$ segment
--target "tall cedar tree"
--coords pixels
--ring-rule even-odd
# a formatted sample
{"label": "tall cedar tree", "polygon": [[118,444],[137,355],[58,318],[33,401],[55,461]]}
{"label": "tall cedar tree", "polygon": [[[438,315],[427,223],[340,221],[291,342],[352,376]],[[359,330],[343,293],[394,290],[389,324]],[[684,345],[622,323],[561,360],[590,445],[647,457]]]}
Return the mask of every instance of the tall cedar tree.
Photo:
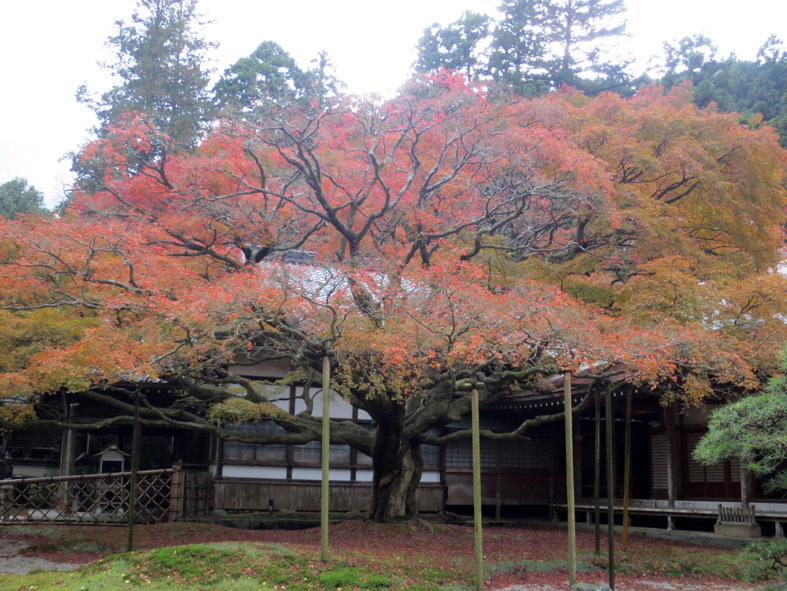
{"label": "tall cedar tree", "polygon": [[200,16],[197,12],[197,0],[139,0],[130,22],[116,21],[117,33],[107,40],[115,53],[116,61],[106,66],[120,83],[102,95],[99,101],[91,102],[83,86],[77,96],[93,107],[104,130],[118,123],[128,113],[143,113],[149,118],[157,130],[169,138],[177,146],[188,149],[193,148],[206,122],[210,120],[213,110],[208,91],[209,73],[205,68],[205,53],[212,46],[199,35]]}

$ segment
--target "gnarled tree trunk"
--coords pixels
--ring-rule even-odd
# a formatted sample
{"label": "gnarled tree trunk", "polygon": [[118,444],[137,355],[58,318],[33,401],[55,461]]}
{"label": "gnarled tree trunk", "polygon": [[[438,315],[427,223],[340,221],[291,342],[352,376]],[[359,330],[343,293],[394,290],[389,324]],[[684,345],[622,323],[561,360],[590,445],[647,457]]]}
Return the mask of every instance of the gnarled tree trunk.
{"label": "gnarled tree trunk", "polygon": [[372,505],[370,509],[370,518],[375,521],[383,522],[414,517],[417,513],[416,502],[416,490],[422,476],[423,462],[419,444],[403,439],[403,428],[402,417],[399,415],[378,425],[373,446],[374,471]]}

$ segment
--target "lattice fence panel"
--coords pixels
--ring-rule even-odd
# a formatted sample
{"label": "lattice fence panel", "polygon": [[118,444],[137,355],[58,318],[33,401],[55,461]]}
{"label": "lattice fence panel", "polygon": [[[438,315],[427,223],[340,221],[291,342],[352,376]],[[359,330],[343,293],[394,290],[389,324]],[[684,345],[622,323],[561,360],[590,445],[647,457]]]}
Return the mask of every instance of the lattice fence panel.
{"label": "lattice fence panel", "polygon": [[[130,473],[124,473],[4,480],[0,481],[0,524],[8,524],[26,521],[57,523],[101,524],[122,523],[128,522]],[[167,521],[170,510],[173,469],[138,471],[138,489],[136,506],[138,523],[152,524]]]}

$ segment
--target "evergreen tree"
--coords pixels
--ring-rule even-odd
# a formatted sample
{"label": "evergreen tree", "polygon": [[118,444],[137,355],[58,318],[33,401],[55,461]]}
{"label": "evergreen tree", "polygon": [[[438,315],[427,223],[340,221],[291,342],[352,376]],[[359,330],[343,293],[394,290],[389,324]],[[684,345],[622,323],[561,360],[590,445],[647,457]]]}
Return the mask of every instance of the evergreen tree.
{"label": "evergreen tree", "polygon": [[716,57],[718,49],[711,39],[703,35],[699,34],[685,37],[674,44],[667,42],[663,43],[664,53],[663,65],[665,70],[663,78],[663,83],[668,86],[672,86],[687,78],[696,83],[708,75],[716,71],[718,64]]}
{"label": "evergreen tree", "polygon": [[146,114],[156,128],[181,147],[193,147],[202,128],[211,115],[212,109],[208,92],[209,73],[204,66],[205,53],[212,45],[199,36],[197,30],[200,24],[195,0],[139,0],[130,22],[117,21],[117,34],[108,38],[108,43],[115,51],[116,61],[106,66],[119,81],[118,85],[102,95],[99,101],[91,101],[84,86],[78,90],[78,98],[92,106],[99,118],[102,128],[116,124],[124,114],[138,111]]}
{"label": "evergreen tree", "polygon": [[278,103],[320,100],[331,94],[335,95],[340,84],[330,71],[330,63],[325,53],[321,53],[314,62],[316,67],[305,70],[300,68],[294,58],[277,43],[270,41],[264,41],[247,57],[242,58],[225,70],[221,78],[214,87],[214,94],[217,104],[222,108],[233,108],[248,109],[258,104],[264,99],[271,99]]}
{"label": "evergreen tree", "polygon": [[537,94],[548,89],[545,65],[545,57],[548,39],[544,34],[543,27],[547,17],[547,4],[542,0],[503,0],[499,8],[503,16],[494,29],[490,46],[489,71],[494,78],[507,84],[517,93],[523,95]]}
{"label": "evergreen tree", "polygon": [[44,214],[49,212],[43,206],[43,194],[32,185],[28,185],[28,181],[21,178],[15,178],[0,185],[0,217],[8,219],[12,219],[21,214],[33,213],[40,214]]}
{"label": "evergreen tree", "polygon": [[787,492],[787,470],[784,465],[787,460],[787,382],[784,375],[773,377],[766,389],[758,395],[743,398],[720,408],[714,412],[708,426],[708,432],[694,451],[694,456],[698,461],[709,464],[737,458],[757,476],[765,479],[765,489],[770,492]]}
{"label": "evergreen tree", "polygon": [[418,45],[418,59],[415,65],[417,71],[434,72],[442,68],[463,71],[473,78],[489,77],[502,83],[519,95],[536,95],[567,84],[591,93],[631,86],[630,76],[625,72],[629,62],[615,62],[604,59],[605,42],[624,34],[625,24],[619,17],[625,11],[624,0],[503,0],[498,9],[501,16],[490,31],[490,17],[467,11],[460,19],[444,28],[436,24],[426,30]]}
{"label": "evergreen tree", "polygon": [[690,79],[694,89],[694,104],[703,108],[714,102],[721,111],[740,113],[743,121],[755,126],[763,122],[775,128],[780,135],[782,145],[787,147],[787,54],[780,39],[774,36],[769,37],[757,53],[757,61],[739,60],[734,54],[722,59],[717,59],[717,49],[711,39],[701,35],[683,38],[675,44],[665,43],[663,61],[664,74],[660,82],[668,87]]}
{"label": "evergreen tree", "polygon": [[483,53],[484,40],[488,37],[490,17],[467,10],[459,19],[443,28],[437,23],[426,29],[417,46],[418,56],[415,66],[416,72],[436,72],[442,69],[462,71],[470,77],[475,78],[486,72],[486,59]]}
{"label": "evergreen tree", "polygon": [[618,17],[625,12],[624,0],[549,0],[546,4],[546,14],[544,22],[544,29],[549,48],[546,64],[550,74],[550,81],[553,87],[559,87],[564,84],[583,88],[583,78],[595,78],[618,77],[627,64],[604,60],[604,41],[623,35],[625,31],[625,22]]}

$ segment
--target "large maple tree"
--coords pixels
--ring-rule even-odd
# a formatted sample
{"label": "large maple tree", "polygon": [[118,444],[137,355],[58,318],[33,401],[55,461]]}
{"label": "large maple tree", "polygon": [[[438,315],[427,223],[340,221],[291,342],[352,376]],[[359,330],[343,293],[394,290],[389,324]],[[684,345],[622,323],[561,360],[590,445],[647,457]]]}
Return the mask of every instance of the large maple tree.
{"label": "large maple tree", "polygon": [[[584,370],[601,380],[623,370],[633,380],[699,399],[714,388],[750,389],[773,362],[773,345],[783,338],[778,264],[786,161],[773,133],[741,127],[731,116],[695,109],[681,87],[665,97],[660,89],[645,90],[630,101],[607,95],[592,100],[569,92],[531,101],[494,96],[454,74],[412,80],[396,98],[382,102],[342,96],[327,105],[263,106],[252,116],[216,124],[194,153],[144,157],[146,146],[169,141],[141,115],[131,114],[80,153],[87,169],[104,171],[59,219],[26,218],[2,222],[3,314],[14,328],[0,352],[0,390],[8,397],[0,409],[6,428],[29,421],[36,396],[72,391],[115,407],[117,416],[84,428],[129,422],[133,395],[142,385],[144,424],[176,426],[248,441],[302,443],[320,438],[320,419],[310,412],[323,356],[330,356],[335,391],[373,418],[373,431],[345,420],[332,426],[331,441],[350,445],[374,458],[372,518],[385,520],[414,514],[422,444],[445,443],[463,433],[440,437],[429,430],[458,421],[469,409],[472,388],[486,405],[555,373]],[[291,415],[268,400],[264,383],[243,373],[244,363],[289,359],[293,371],[284,381],[302,384],[305,410]],[[272,420],[285,430],[275,434],[242,434],[227,428],[233,420]],[[160,406],[154,393],[163,385],[179,395],[179,404]],[[50,326],[26,348],[16,347],[34,325]],[[554,416],[529,419],[514,432],[488,437],[511,437]]]}

